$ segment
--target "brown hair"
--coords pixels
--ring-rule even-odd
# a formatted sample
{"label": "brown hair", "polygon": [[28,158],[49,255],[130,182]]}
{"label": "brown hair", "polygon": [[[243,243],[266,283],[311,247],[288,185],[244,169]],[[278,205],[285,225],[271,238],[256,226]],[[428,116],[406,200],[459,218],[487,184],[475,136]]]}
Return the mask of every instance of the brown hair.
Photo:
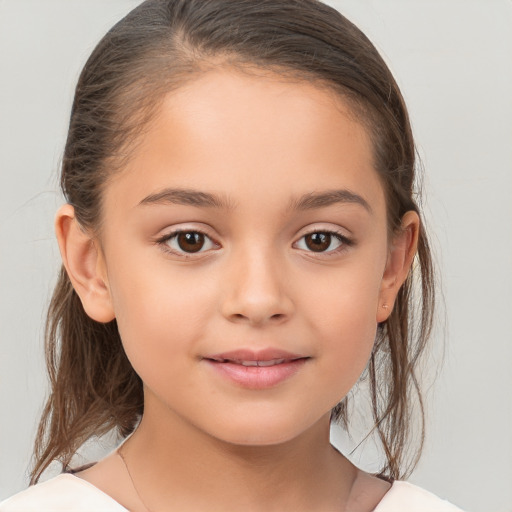
{"label": "brown hair", "polygon": [[[68,202],[75,208],[77,220],[85,228],[97,232],[101,227],[101,197],[110,175],[122,166],[139,135],[153,115],[163,95],[207,69],[222,64],[275,71],[286,76],[326,85],[347,99],[373,139],[375,166],[386,192],[389,232],[399,229],[401,218],[409,209],[420,213],[415,199],[415,147],[406,107],[396,82],[378,52],[364,34],[336,10],[314,0],[146,0],[112,28],[99,43],[83,69],[77,85],[62,166],[61,187]],[[51,390],[37,433],[32,483],[36,482],[47,466],[55,459],[67,467],[74,453],[88,439],[116,428],[123,437],[133,431],[143,411],[142,383],[125,357],[115,320],[103,325],[88,318],[64,270],[62,270],[50,305],[46,330],[46,351]],[[434,301],[433,273],[428,241],[422,224],[415,266],[401,289],[389,319],[380,326],[367,371],[375,431],[379,434],[387,460],[379,475],[399,479],[417,462],[423,440],[423,407],[415,370],[431,329]],[[420,446],[407,467],[408,444],[411,421],[411,391],[417,397],[421,414]],[[332,419],[348,425],[347,397],[332,412]]]}

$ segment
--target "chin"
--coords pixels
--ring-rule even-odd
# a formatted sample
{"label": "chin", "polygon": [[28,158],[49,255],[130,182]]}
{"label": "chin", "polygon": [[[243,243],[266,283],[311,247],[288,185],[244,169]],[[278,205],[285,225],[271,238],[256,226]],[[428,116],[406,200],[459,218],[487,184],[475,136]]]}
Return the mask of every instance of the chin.
{"label": "chin", "polygon": [[271,433],[267,432],[263,432],[249,432],[244,435],[230,436],[226,441],[232,444],[242,446],[269,446],[281,444],[288,442],[295,438],[297,434],[290,434],[286,435],[282,432]]}
{"label": "chin", "polygon": [[[313,427],[313,425],[297,421],[291,422],[289,418],[278,422],[276,418],[271,421],[264,421],[260,418],[253,418],[248,418],[248,422],[243,422],[237,421],[227,422],[223,425],[218,425],[219,428],[215,428],[209,431],[211,435],[223,441],[234,445],[252,447],[258,446],[262,447],[283,444],[291,441],[299,437]],[[226,424],[229,424],[229,429],[225,428]]]}

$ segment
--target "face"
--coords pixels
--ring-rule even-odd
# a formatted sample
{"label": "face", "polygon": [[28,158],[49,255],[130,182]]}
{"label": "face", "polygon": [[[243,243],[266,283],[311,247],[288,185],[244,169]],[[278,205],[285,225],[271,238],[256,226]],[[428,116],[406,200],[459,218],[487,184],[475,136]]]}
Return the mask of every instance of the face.
{"label": "face", "polygon": [[372,148],[365,129],[355,120],[344,100],[310,83],[291,83],[273,75],[253,76],[226,70],[208,73],[168,96],[137,147],[128,166],[112,178],[103,197],[100,270],[128,358],[145,384],[145,416],[164,410],[169,417],[223,440],[240,444],[273,444],[292,439],[327,417],[331,408],[345,396],[364,369],[371,352],[382,307],[389,256],[384,193],[372,163]]}

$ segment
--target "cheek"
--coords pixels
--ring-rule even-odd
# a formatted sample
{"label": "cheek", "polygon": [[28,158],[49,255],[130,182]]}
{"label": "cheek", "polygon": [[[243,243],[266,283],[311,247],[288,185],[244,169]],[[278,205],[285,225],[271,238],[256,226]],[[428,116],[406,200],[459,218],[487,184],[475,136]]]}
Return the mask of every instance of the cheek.
{"label": "cheek", "polygon": [[328,334],[329,347],[322,355],[321,361],[325,369],[325,389],[332,389],[332,395],[331,408],[344,398],[358,381],[367,365],[373,349],[377,326],[366,318],[352,316],[349,320],[345,320],[338,325],[338,329],[333,329]]}
{"label": "cheek", "polygon": [[325,333],[325,337],[328,341],[328,349],[325,353],[325,357],[331,358],[331,362],[328,366],[331,372],[331,377],[338,383],[341,397],[345,395],[357,381],[367,364],[373,349],[377,328],[374,316],[362,313],[356,314],[361,310],[346,315],[340,314],[340,319],[337,324],[333,324],[331,329]]}
{"label": "cheek", "polygon": [[151,373],[151,369],[164,362],[169,366],[173,366],[174,361],[179,361],[178,354],[194,357],[198,352],[198,342],[204,335],[204,331],[207,327],[212,305],[211,290],[207,287],[196,286],[181,272],[168,273],[169,266],[164,265],[160,268],[151,267],[141,271],[140,266],[136,273],[127,269],[137,267],[133,260],[130,265],[117,267],[110,280],[111,291],[118,327],[127,355],[135,369],[140,375]]}
{"label": "cheek", "polygon": [[308,292],[308,304],[303,306],[308,312],[309,328],[318,335],[318,353],[326,369],[325,378],[335,386],[339,401],[357,381],[366,366],[372,351],[377,331],[376,313],[378,306],[380,280],[378,271],[370,271],[371,267],[364,265],[360,267],[354,265],[338,273],[334,280],[330,275],[330,281]]}

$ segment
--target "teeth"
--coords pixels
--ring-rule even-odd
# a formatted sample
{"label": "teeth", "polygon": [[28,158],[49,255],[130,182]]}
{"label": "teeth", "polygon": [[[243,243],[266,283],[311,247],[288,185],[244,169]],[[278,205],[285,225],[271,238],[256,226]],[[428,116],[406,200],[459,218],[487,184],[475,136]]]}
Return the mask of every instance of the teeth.
{"label": "teeth", "polygon": [[232,361],[239,364],[250,367],[248,366],[255,367],[255,366],[266,367],[281,364],[286,360],[284,359],[273,359],[275,360],[259,361]]}
{"label": "teeth", "polygon": [[286,360],[282,359],[274,359],[276,360],[262,361],[258,361],[258,366],[270,366],[274,365],[281,364]]}

